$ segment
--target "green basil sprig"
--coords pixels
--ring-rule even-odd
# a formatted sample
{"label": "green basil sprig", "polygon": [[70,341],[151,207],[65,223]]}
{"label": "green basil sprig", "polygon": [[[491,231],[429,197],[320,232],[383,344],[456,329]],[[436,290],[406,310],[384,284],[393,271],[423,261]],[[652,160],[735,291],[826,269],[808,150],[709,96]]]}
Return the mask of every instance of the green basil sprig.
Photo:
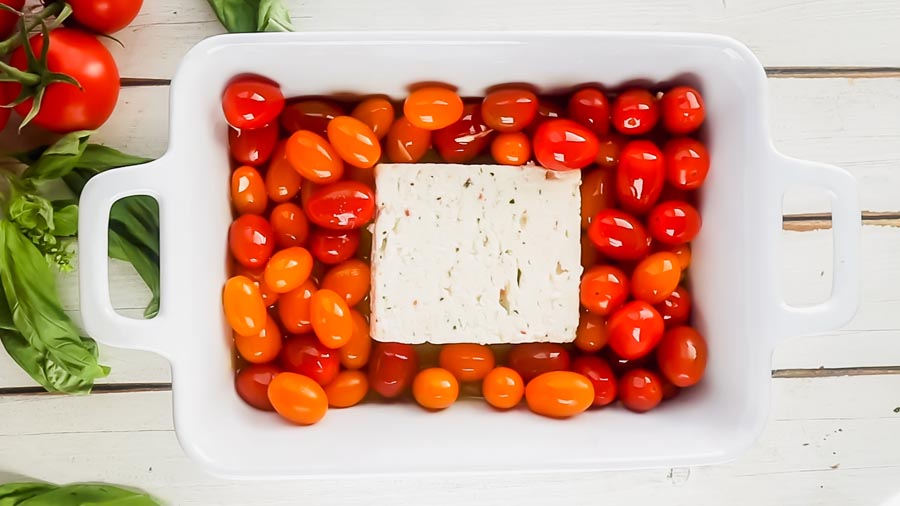
{"label": "green basil sprig", "polygon": [[293,31],[290,15],[282,0],[207,0],[221,23],[230,32],[236,33]]}

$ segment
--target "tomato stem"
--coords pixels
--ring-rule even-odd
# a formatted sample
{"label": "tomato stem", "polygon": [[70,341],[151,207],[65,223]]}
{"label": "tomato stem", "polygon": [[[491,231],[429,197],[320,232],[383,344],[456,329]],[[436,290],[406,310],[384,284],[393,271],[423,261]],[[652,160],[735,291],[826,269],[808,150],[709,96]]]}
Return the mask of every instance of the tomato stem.
{"label": "tomato stem", "polygon": [[61,23],[71,12],[71,8],[66,2],[54,2],[37,12],[29,24],[25,24],[24,17],[20,22],[20,29],[6,40],[0,42],[0,55],[4,55],[8,54],[27,40],[29,33],[36,28],[44,23],[50,17],[56,16],[57,20],[54,24],[54,27]]}
{"label": "tomato stem", "polygon": [[36,74],[22,71],[0,60],[0,71],[10,79],[4,79],[7,81],[11,80],[20,83],[24,86],[29,87],[38,85],[41,81],[41,77]]}

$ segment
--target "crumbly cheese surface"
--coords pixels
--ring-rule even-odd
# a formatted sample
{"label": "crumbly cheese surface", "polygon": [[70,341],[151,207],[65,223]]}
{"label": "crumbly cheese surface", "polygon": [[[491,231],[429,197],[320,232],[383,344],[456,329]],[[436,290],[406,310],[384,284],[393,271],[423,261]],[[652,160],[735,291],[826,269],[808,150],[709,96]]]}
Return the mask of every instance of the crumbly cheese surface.
{"label": "crumbly cheese surface", "polygon": [[381,164],[376,167],[376,194],[377,212],[373,232],[371,311],[371,336],[378,341],[410,343],[477,343],[570,342],[574,339],[579,317],[580,247],[580,171],[554,172],[531,166],[519,167],[484,165],[428,164]]}

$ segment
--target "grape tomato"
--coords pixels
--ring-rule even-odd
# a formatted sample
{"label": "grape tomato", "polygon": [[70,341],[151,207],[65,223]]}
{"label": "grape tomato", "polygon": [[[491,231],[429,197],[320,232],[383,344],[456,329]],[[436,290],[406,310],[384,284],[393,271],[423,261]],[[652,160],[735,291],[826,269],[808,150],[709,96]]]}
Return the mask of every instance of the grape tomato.
{"label": "grape tomato", "polygon": [[381,97],[373,97],[361,101],[353,110],[351,115],[369,127],[376,137],[380,140],[386,136],[395,118],[395,113],[393,105],[388,99]]}
{"label": "grape tomato", "polygon": [[656,97],[648,91],[643,89],[631,89],[620,93],[613,103],[611,114],[612,124],[620,133],[628,135],[638,135],[645,134],[651,131],[659,120],[659,109]]}
{"label": "grape tomato", "polygon": [[302,176],[295,170],[286,157],[286,141],[281,141],[275,147],[265,175],[265,181],[266,189],[269,199],[277,203],[285,202],[294,198],[300,191],[302,183]]}
{"label": "grape tomato", "polygon": [[306,244],[309,233],[309,225],[305,214],[299,206],[290,202],[287,202],[276,205],[272,210],[269,220],[274,232],[276,244],[279,248],[286,248],[302,246]]}
{"label": "grape tomato", "polygon": [[408,344],[379,342],[374,345],[369,364],[369,378],[370,388],[385,398],[396,398],[409,388],[418,369],[418,358],[414,347]]}
{"label": "grape tomato", "polygon": [[591,241],[603,255],[616,260],[636,260],[644,256],[649,251],[650,239],[642,223],[634,216],[616,209],[606,209],[597,213],[588,230],[588,234]]}
{"label": "grape tomato", "polygon": [[314,332],[322,344],[331,349],[338,349],[350,341],[354,328],[352,317],[344,297],[333,291],[323,287],[313,294],[310,301],[310,318]]}
{"label": "grape tomato", "polygon": [[342,408],[352,407],[362,401],[368,392],[368,379],[365,373],[360,371],[350,370],[348,371],[342,371],[336,376],[334,380],[324,387],[324,390],[328,401],[329,407]]}
{"label": "grape tomato", "polygon": [[459,393],[459,385],[457,379],[447,370],[440,368],[429,368],[421,371],[414,377],[412,388],[414,398],[423,408],[434,410],[446,409],[457,400]]}
{"label": "grape tomato", "polygon": [[620,307],[627,300],[629,292],[629,282],[624,272],[619,268],[609,265],[599,265],[591,268],[584,272],[580,286],[580,301],[583,307],[593,313],[603,316],[608,315]]}
{"label": "grape tomato", "polygon": [[640,413],[648,411],[659,405],[663,397],[662,382],[658,375],[648,370],[638,368],[624,373],[619,382],[618,387],[619,397],[623,405],[628,409]]}
{"label": "grape tomato", "polygon": [[668,245],[678,245],[686,243],[694,239],[701,229],[702,223],[700,214],[695,207],[684,201],[673,200],[661,203],[652,210],[647,218],[649,231],[653,239]]}
{"label": "grape tomato", "polygon": [[588,378],[579,373],[568,371],[552,371],[540,375],[528,382],[525,391],[525,396],[529,409],[538,414],[554,418],[567,418],[578,414],[588,409],[593,403],[595,395],[592,383]]}
{"label": "grape tomato", "polygon": [[700,187],[704,183],[710,169],[710,157],[703,143],[695,139],[687,137],[679,137],[667,141],[663,148],[663,155],[666,173],[665,172],[667,182],[677,189],[686,190],[694,190]]}
{"label": "grape tomato", "polygon": [[578,326],[576,330],[576,337],[573,343],[578,350],[587,353],[593,353],[605,347],[608,341],[608,332],[606,322],[606,318],[593,312],[586,311],[581,313]]}
{"label": "grape tomato", "polygon": [[328,403],[326,395],[321,386],[310,378],[299,374],[285,372],[276,376],[270,383],[268,387],[268,396],[271,403],[277,413],[287,420],[298,425],[311,425],[316,423],[324,417],[327,411]]}
{"label": "grape tomato", "polygon": [[281,323],[284,328],[288,333],[297,334],[307,333],[312,331],[310,312],[310,301],[314,292],[318,289],[312,280],[307,280],[296,289],[280,296],[276,307],[278,316]]}
{"label": "grape tomato", "polygon": [[554,343],[525,343],[514,345],[510,351],[507,360],[507,365],[520,374],[525,382],[529,382],[534,378],[546,372],[567,370],[570,363],[570,354],[562,345]]}
{"label": "grape tomato", "polygon": [[276,252],[265,265],[264,279],[267,286],[276,293],[283,294],[299,288],[309,277],[313,267],[313,260],[311,255],[304,247],[291,247]]}
{"label": "grape tomato", "polygon": [[405,118],[414,126],[427,130],[437,130],[448,126],[459,120],[463,113],[463,101],[455,91],[444,87],[436,86],[428,86],[412,91],[407,97],[404,103],[403,110]]}
{"label": "grape tomato", "polygon": [[664,322],[658,312],[650,305],[643,301],[630,301],[613,313],[608,322],[609,339],[608,343],[610,347],[618,356],[630,360],[640,358],[651,352],[659,342],[664,332]]}
{"label": "grape tomato", "polygon": [[603,136],[608,133],[610,124],[610,105],[606,96],[601,90],[594,88],[584,88],[573,93],[569,100],[568,107],[568,114],[571,119],[587,127],[592,131],[599,136]]}
{"label": "grape tomato", "polygon": [[466,382],[482,380],[490,371],[494,369],[495,359],[492,349],[487,346],[479,344],[460,343],[458,344],[449,344],[442,346],[439,356],[440,367],[449,371],[460,381]]}
{"label": "grape tomato", "polygon": [[582,226],[583,230],[588,228],[597,214],[602,210],[614,207],[616,204],[615,193],[615,185],[616,173],[612,170],[600,168],[590,171],[583,175],[582,184],[580,188],[581,196],[581,206]]}
{"label": "grape tomato", "polygon": [[350,340],[343,346],[339,349],[341,362],[342,366],[348,369],[361,369],[367,365],[370,357],[372,345],[372,340],[369,334],[370,330],[369,325],[364,316],[356,310],[351,309],[350,312],[353,325],[353,330]]}
{"label": "grape tomato", "polygon": [[280,358],[282,366],[285,370],[306,376],[323,386],[333,381],[340,371],[340,361],[337,351],[324,346],[316,337],[309,334],[288,337],[284,342]]}
{"label": "grape tomato", "polygon": [[708,351],[706,342],[702,335],[693,328],[685,326],[679,326],[666,332],[659,344],[656,355],[658,364],[661,372],[670,382],[679,387],[689,387],[700,381],[705,373]]}
{"label": "grape tomato", "polygon": [[233,128],[228,129],[229,149],[232,158],[241,165],[259,166],[265,164],[270,158],[278,142],[278,126],[274,124],[252,130],[237,130]]}
{"label": "grape tomato", "polygon": [[369,294],[371,271],[367,263],[357,259],[350,259],[335,266],[328,271],[322,280],[321,288],[331,290],[340,295],[348,306],[354,306],[360,302]]}
{"label": "grape tomato", "polygon": [[313,230],[310,236],[310,248],[311,252],[316,259],[324,264],[329,265],[337,264],[351,258],[355,255],[360,244],[360,229],[338,230],[320,229],[318,228]]}
{"label": "grape tomato", "polygon": [[359,228],[367,224],[374,217],[375,209],[375,193],[372,188],[355,181],[342,181],[319,188],[310,198],[305,207],[309,220],[321,227],[337,230],[342,230]]}
{"label": "grape tomato", "polygon": [[247,267],[254,268],[259,268],[264,266],[274,250],[274,231],[266,219],[256,215],[248,214],[239,217],[232,223],[229,229],[229,247],[232,255],[238,262]]}
{"label": "grape tomato", "polygon": [[286,105],[280,117],[281,126],[289,135],[300,130],[307,130],[324,137],[329,122],[336,117],[344,114],[343,109],[337,104],[331,101],[316,99],[296,101]]}
{"label": "grape tomato", "polygon": [[480,104],[465,104],[460,118],[449,126],[433,131],[432,136],[433,145],[446,163],[467,163],[483,152],[490,143],[492,131],[483,121]]}
{"label": "grape tomato", "polygon": [[616,186],[617,201],[621,207],[634,214],[646,214],[659,199],[665,184],[665,167],[662,154],[658,147],[652,142],[647,140],[634,140],[625,145],[621,152],[617,171]]}
{"label": "grape tomato", "polygon": [[311,131],[301,130],[292,134],[288,139],[286,145],[286,157],[293,168],[304,178],[315,183],[322,184],[334,182],[340,179],[344,172],[344,166],[343,161],[335,150],[325,138]]}
{"label": "grape tomato", "polygon": [[259,215],[264,213],[268,204],[268,199],[264,179],[255,168],[248,166],[241,166],[232,173],[231,184],[231,200],[234,207],[238,214],[255,214]]}
{"label": "grape tomato", "polygon": [[488,127],[499,132],[518,132],[531,124],[538,112],[538,98],[529,90],[509,88],[497,90],[489,93],[484,97],[481,107],[483,118]]}
{"label": "grape tomato", "polygon": [[592,384],[594,392],[593,406],[605,406],[610,404],[616,400],[617,388],[617,381],[610,366],[603,358],[592,355],[584,355],[576,358],[572,363],[571,370],[586,377]]}
{"label": "grape tomato", "polygon": [[229,324],[235,332],[241,335],[250,336],[260,333],[266,324],[266,307],[263,301],[258,287],[252,280],[244,276],[235,276],[228,279],[223,290],[223,303],[225,315]]}
{"label": "grape tomato", "polygon": [[385,149],[388,160],[395,163],[415,163],[422,159],[430,148],[432,141],[432,131],[416,126],[403,116],[394,121],[389,130],[385,142]]}
{"label": "grape tomato", "polygon": [[261,128],[273,122],[281,112],[284,107],[285,99],[279,87],[271,83],[258,78],[249,78],[233,82],[226,87],[222,99],[222,106],[227,122],[236,129],[254,129]]}
{"label": "grape tomato", "polygon": [[677,257],[672,252],[657,252],[643,259],[635,268],[631,277],[631,289],[633,297],[637,300],[642,300],[652,304],[657,304],[669,297],[679,284],[681,277],[681,268]]}
{"label": "grape tomato", "polygon": [[705,119],[705,106],[701,95],[696,89],[684,86],[678,86],[664,93],[661,100],[662,118],[664,127],[673,134],[687,134],[699,128]]}
{"label": "grape tomato", "polygon": [[599,149],[599,142],[595,134],[583,126],[573,121],[564,119],[555,119],[544,122],[534,134],[533,145],[534,154],[538,163],[546,169],[563,171],[583,168],[594,162]]}
{"label": "grape tomato", "polygon": [[351,116],[338,116],[331,121],[327,127],[328,140],[343,161],[350,165],[362,168],[371,168],[381,159],[381,146],[377,137],[370,127],[358,119]]}
{"label": "grape tomato", "polygon": [[266,318],[266,322],[262,330],[256,334],[252,335],[242,335],[236,332],[234,338],[235,345],[240,355],[248,362],[256,364],[269,362],[277,358],[282,346],[282,335],[280,329],[274,319],[270,318]]}
{"label": "grape tomato", "polygon": [[518,166],[526,164],[529,160],[531,156],[531,144],[527,135],[520,132],[513,132],[511,133],[502,133],[496,136],[491,143],[491,153],[495,162],[502,165],[507,165]]}
{"label": "grape tomato", "polygon": [[692,306],[692,300],[689,292],[683,286],[679,286],[665,299],[654,306],[661,316],[667,329],[686,324],[690,318]]}
{"label": "grape tomato", "polygon": [[267,411],[274,411],[274,408],[269,400],[267,392],[269,385],[274,377],[283,372],[277,365],[270,363],[263,364],[251,364],[245,367],[242,367],[235,377],[235,388],[240,398],[249,405],[257,409]]}

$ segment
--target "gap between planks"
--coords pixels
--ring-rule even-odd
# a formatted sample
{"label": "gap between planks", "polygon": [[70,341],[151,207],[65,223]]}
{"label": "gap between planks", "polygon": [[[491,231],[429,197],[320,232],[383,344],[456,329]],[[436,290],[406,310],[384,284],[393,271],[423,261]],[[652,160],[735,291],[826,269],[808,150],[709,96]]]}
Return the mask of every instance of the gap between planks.
{"label": "gap between planks", "polygon": [[[812,214],[804,214],[784,215],[783,220],[783,230],[789,231],[804,232],[818,230],[826,230],[832,228],[831,213],[814,213]],[[867,226],[900,227],[900,213],[894,212],[880,212],[862,211],[862,217],[863,225]]]}

